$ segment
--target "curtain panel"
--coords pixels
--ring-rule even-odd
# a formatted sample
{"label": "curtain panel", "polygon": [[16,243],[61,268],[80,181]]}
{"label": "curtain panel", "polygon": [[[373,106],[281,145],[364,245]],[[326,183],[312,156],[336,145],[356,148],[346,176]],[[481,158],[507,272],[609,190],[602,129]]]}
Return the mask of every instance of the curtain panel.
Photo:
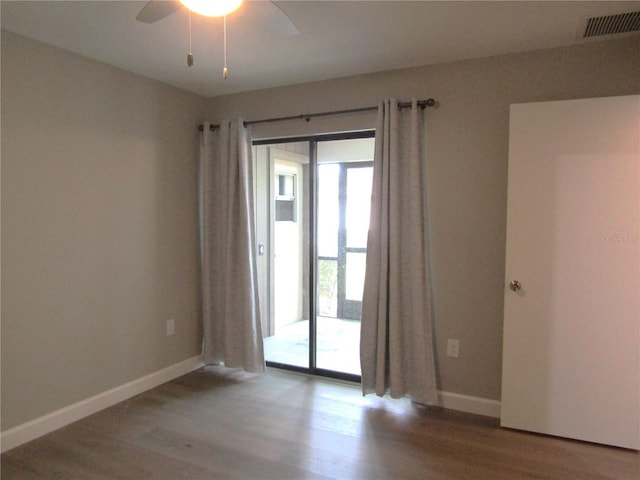
{"label": "curtain panel", "polygon": [[397,100],[384,100],[379,106],[376,130],[372,200],[369,230],[361,328],[361,352],[362,388],[364,394],[373,393],[382,396],[388,393],[394,398],[408,396],[415,402],[428,405],[437,404],[437,395],[431,307],[431,289],[429,271],[426,198],[424,113],[414,100],[411,108],[399,109]]}
{"label": "curtain panel", "polygon": [[226,120],[213,130],[205,122],[200,143],[200,218],[203,332],[203,359],[206,364],[222,364],[228,367],[239,367],[250,372],[263,372],[265,367],[258,290],[257,275],[253,190],[253,173],[251,140],[250,133],[241,120]]}

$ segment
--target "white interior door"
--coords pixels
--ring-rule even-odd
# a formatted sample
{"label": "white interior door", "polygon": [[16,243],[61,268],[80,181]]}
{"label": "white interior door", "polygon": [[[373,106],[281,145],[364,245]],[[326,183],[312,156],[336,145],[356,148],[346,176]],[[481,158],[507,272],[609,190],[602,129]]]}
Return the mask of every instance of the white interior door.
{"label": "white interior door", "polygon": [[[617,97],[512,105],[510,123],[506,272],[501,425],[513,428],[635,449],[640,447],[640,96]],[[520,281],[521,290],[511,291],[510,281]]]}

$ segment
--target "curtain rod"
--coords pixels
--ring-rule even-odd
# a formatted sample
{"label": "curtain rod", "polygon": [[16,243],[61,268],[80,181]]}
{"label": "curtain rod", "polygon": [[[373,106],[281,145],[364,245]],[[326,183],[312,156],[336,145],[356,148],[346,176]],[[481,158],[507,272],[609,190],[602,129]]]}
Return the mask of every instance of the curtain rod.
{"label": "curtain rod", "polygon": [[[303,119],[308,122],[312,118],[347,114],[354,113],[359,113],[377,110],[377,106],[367,107],[342,110],[298,115],[281,117],[269,118],[260,120],[248,121],[244,121],[244,126],[266,123],[270,123],[293,120],[301,120]],[[417,105],[423,110],[427,107],[431,107],[435,105],[435,101],[432,97],[425,100],[418,100]],[[400,102],[398,105],[398,109],[409,108],[412,106],[412,102]],[[220,127],[216,124],[210,124],[210,132]],[[204,127],[201,123],[198,128],[202,132]]]}

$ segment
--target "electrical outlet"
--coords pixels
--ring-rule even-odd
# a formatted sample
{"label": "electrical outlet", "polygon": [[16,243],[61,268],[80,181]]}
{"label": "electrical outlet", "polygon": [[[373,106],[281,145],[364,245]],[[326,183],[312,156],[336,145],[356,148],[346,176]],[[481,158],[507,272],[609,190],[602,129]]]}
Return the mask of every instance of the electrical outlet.
{"label": "electrical outlet", "polygon": [[166,323],[166,334],[167,336],[176,334],[175,333],[175,320],[173,319],[169,319]]}
{"label": "electrical outlet", "polygon": [[459,340],[455,339],[448,339],[447,346],[447,356],[457,358],[459,357]]}

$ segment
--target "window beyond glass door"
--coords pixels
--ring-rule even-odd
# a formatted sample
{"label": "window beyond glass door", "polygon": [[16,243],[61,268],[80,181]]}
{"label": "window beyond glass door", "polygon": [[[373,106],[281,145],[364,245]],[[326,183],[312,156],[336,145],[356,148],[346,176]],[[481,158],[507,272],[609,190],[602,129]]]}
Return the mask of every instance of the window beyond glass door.
{"label": "window beyond glass door", "polygon": [[348,320],[360,320],[366,260],[366,248],[368,232],[373,167],[370,162],[318,164],[318,259],[318,314]]}

